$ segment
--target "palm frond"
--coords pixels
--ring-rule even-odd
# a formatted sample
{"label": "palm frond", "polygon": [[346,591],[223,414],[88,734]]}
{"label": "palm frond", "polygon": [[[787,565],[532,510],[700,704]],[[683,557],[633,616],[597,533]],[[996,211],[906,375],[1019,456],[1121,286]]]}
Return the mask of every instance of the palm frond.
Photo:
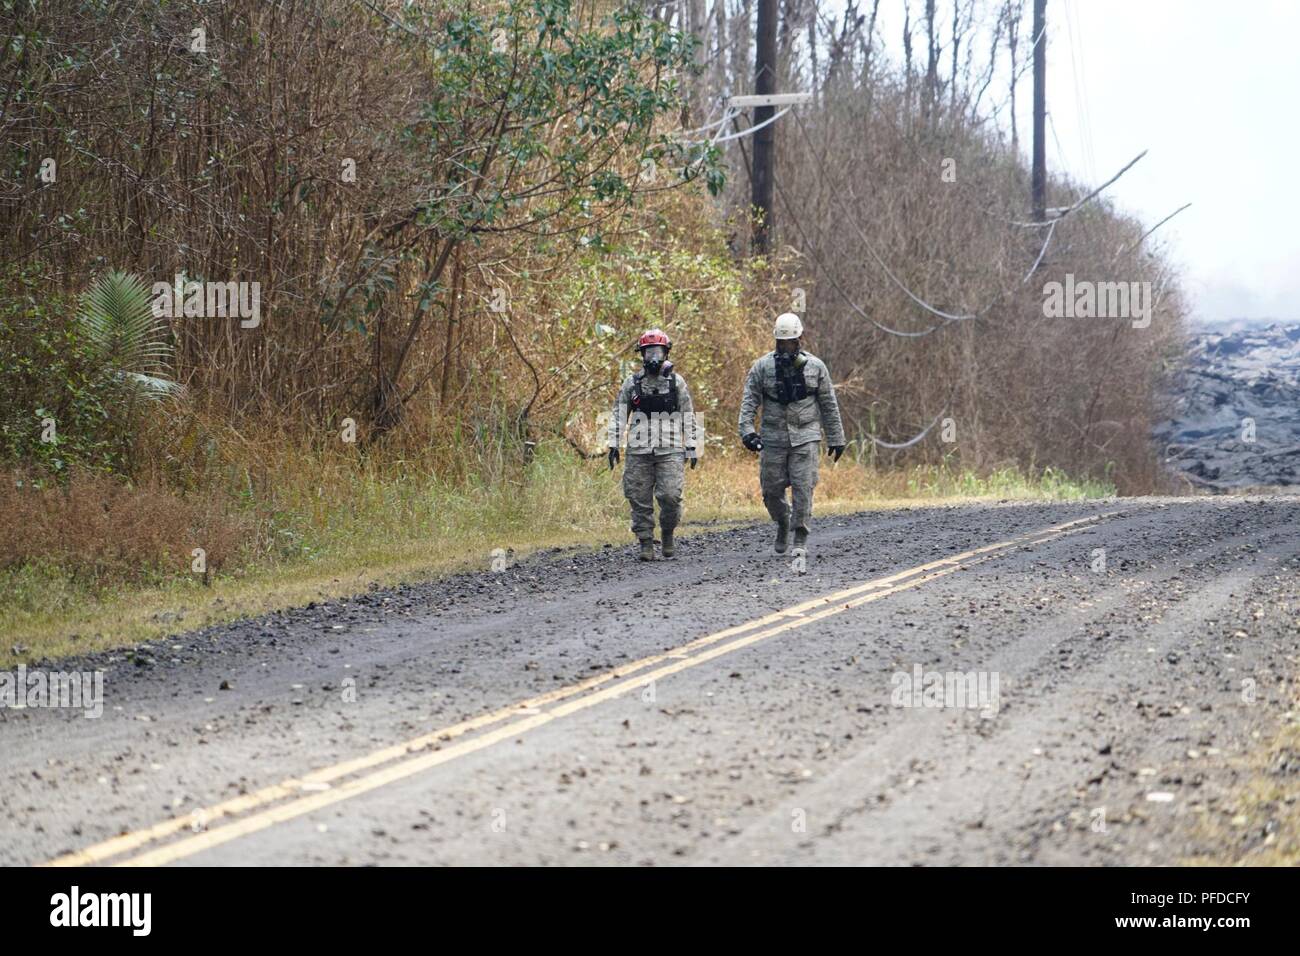
{"label": "palm frond", "polygon": [[171,350],[165,339],[165,325],[153,314],[151,296],[143,283],[135,276],[118,270],[98,279],[83,296],[79,318],[91,342],[107,366],[122,371],[156,371],[170,359]]}
{"label": "palm frond", "polygon": [[165,322],[153,313],[151,295],[139,277],[120,271],[114,271],[98,279],[82,297],[78,320],[104,368],[106,374],[134,395],[153,401],[183,394],[184,389],[180,384],[162,375],[172,357],[172,349],[166,338],[167,330]]}
{"label": "palm frond", "polygon": [[143,397],[157,400],[168,397],[181,397],[185,392],[185,387],[180,383],[170,379],[135,372],[116,373],[128,384],[136,388]]}

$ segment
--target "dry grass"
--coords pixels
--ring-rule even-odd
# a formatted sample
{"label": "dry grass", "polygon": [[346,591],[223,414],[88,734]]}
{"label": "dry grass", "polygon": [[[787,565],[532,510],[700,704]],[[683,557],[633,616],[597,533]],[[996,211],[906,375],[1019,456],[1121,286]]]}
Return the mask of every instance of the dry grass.
{"label": "dry grass", "polygon": [[1223,848],[1215,855],[1194,857],[1186,862],[1198,866],[1300,866],[1300,788],[1296,785],[1300,772],[1300,698],[1295,698],[1291,712],[1282,715],[1283,726],[1271,740],[1253,748],[1243,760],[1239,770],[1243,781],[1213,813],[1204,815],[1197,828],[1206,843]]}
{"label": "dry grass", "polygon": [[[48,533],[7,535],[7,570],[0,570],[0,663],[108,648],[309,601],[358,593],[373,583],[386,585],[490,565],[493,548],[512,549],[516,557],[540,548],[631,543],[619,472],[610,473],[603,460],[582,461],[557,442],[543,446],[530,466],[508,469],[491,483],[472,476],[452,484],[413,460],[403,469],[321,452],[260,449],[262,471],[223,470],[240,476],[204,498],[179,498],[155,490],[127,492],[85,484],[70,495],[57,491],[13,497]],[[933,469],[876,473],[846,458],[834,466],[823,458],[816,511],[829,513],[983,498],[1052,498],[1109,494],[1106,486],[1068,483],[1050,475],[1031,478],[1009,471],[980,478]],[[699,524],[764,519],[754,456],[735,452],[711,455],[687,477],[686,534]],[[209,549],[211,553],[236,555],[208,586],[187,570],[196,535],[231,534],[238,527],[243,537]],[[184,560],[172,575],[129,578],[124,572],[144,555],[175,568],[178,553]],[[217,517],[195,505],[223,500],[228,512]],[[117,577],[87,577],[88,567],[116,568]],[[51,516],[77,514],[76,521],[61,530]],[[92,494],[101,492],[110,503],[100,518]]]}
{"label": "dry grass", "polygon": [[63,485],[10,474],[0,481],[0,572],[31,564],[60,566],[72,580],[92,588],[125,583],[137,583],[186,571],[191,567],[193,549],[203,547],[207,567],[216,572],[235,555],[244,536],[241,517],[225,513],[223,501],[211,494],[178,495],[155,483],[134,487],[116,479],[92,473],[74,473]]}

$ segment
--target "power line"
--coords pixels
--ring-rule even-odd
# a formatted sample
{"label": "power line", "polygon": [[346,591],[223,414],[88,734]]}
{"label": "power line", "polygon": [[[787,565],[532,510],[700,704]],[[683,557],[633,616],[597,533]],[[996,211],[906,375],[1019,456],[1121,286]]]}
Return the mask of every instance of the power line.
{"label": "power line", "polygon": [[1135,242],[1129,246],[1122,247],[1116,254],[1115,258],[1116,260],[1126,251],[1134,250],[1144,242],[1149,236],[1166,223],[1193,204],[1189,202],[1180,207],[1162,219],[1149,229]]}
{"label": "power line", "polygon": [[777,195],[804,241],[807,248],[806,255],[825,276],[834,290],[855,313],[881,331],[895,336],[917,338],[930,334],[948,323],[943,323],[919,332],[910,332],[893,329],[885,326],[869,315],[848,296],[835,280],[834,276],[815,253],[801,224],[784,192],[779,179],[774,179]]}
{"label": "power line", "polygon": [[[917,337],[928,334],[938,327],[919,333],[909,333],[888,329],[869,316],[847,296],[835,281],[833,276],[811,251],[811,246],[799,220],[786,197],[779,179],[773,179],[777,196],[810,250],[807,254],[820,271],[825,275],[832,286],[851,309],[882,331],[905,337]],[[897,450],[909,447],[923,439],[950,408],[952,399],[955,395],[955,386],[944,408],[932,422],[916,436],[901,444],[890,443],[871,435],[865,436],[878,446]],[[737,143],[741,150],[747,173],[749,173],[749,160],[742,140]]]}
{"label": "power line", "polygon": [[[840,212],[853,226],[871,256],[895,284],[911,299],[927,311],[950,322],[974,319],[976,315],[967,315],[959,316],[950,314],[937,309],[915,295],[892,271],[875,250],[869,239],[858,224],[855,217],[847,215],[841,204]],[[795,113],[796,122],[813,157],[815,167],[824,186],[829,186],[824,174],[824,165],[816,155],[816,150],[801,117]],[[832,188],[829,193],[833,197],[837,195]]]}
{"label": "power line", "polygon": [[925,438],[933,428],[947,414],[951,407],[952,400],[955,396],[955,387],[943,409],[924,429],[912,438],[902,443],[890,443],[871,435],[865,436],[876,445],[893,450],[901,450],[916,444]]}
{"label": "power line", "polygon": [[750,126],[743,130],[723,136],[715,136],[713,143],[723,142],[748,136],[761,129],[773,123],[791,110],[791,107],[787,107],[760,123]]}
{"label": "power line", "polygon": [[[944,312],[930,305],[912,292],[889,268],[887,264],[875,251],[870,241],[853,216],[839,203],[840,215],[852,224],[868,251],[895,284],[914,302],[944,321],[920,332],[907,332],[888,328],[871,317],[840,288],[829,271],[810,250],[809,257],[826,276],[835,290],[852,310],[882,331],[902,337],[924,337],[954,322],[972,320],[985,316],[1017,287],[1005,289],[992,298],[986,305],[970,314],[959,316]],[[832,196],[839,195],[830,185],[825,175],[825,164],[817,158],[816,149],[800,116],[795,113],[796,122],[812,155],[819,178]],[[1018,286],[1026,285],[1043,260],[1054,235],[1055,224],[1064,214],[1050,221],[1050,228],[1032,265]],[[777,181],[782,201],[806,244],[807,237]]]}
{"label": "power line", "polygon": [[1050,219],[1039,222],[1030,222],[1012,221],[1011,225],[1024,228],[1038,228],[1059,220],[1080,208],[1093,199],[1118,179],[1147,154],[1148,150],[1144,150],[1133,159],[1108,180],[1088,194]]}
{"label": "power line", "polygon": [[[929,334],[953,322],[973,320],[988,314],[1010,291],[1005,290],[997,295],[984,307],[972,313],[964,315],[954,315],[938,309],[923,300],[909,289],[892,271],[876,251],[854,216],[850,215],[841,203],[837,203],[841,216],[852,224],[871,256],[897,286],[913,301],[932,314],[945,320],[941,323],[919,333],[908,333],[887,329],[868,317],[855,303],[849,302],[854,311],[871,321],[881,329],[900,336],[917,337]],[[819,160],[807,130],[799,115],[794,115],[814,160],[814,166],[822,183],[832,197],[838,196],[838,192],[830,184],[825,174],[825,164]],[[1051,239],[1050,230],[1033,266],[1021,284],[1026,283],[1043,258]],[[795,217],[796,227],[799,221]],[[830,271],[823,269],[828,275]]]}
{"label": "power line", "polygon": [[1038,256],[1022,280],[1022,285],[1027,283],[1037,269],[1045,255],[1054,233],[1055,228],[1058,220],[1052,220],[1042,247]]}
{"label": "power line", "polygon": [[1050,111],[1047,115],[1047,120],[1057,152],[1059,165],[1063,169],[1068,169],[1064,151],[1059,138],[1054,122],[1054,117]]}
{"label": "power line", "polygon": [[1063,5],[1070,44],[1072,75],[1074,80],[1076,105],[1080,120],[1079,125],[1082,150],[1089,178],[1096,180],[1096,166],[1090,107],[1088,102],[1086,76],[1083,54],[1083,35],[1081,27],[1076,29],[1075,24],[1078,18],[1078,12],[1074,4],[1068,1]]}

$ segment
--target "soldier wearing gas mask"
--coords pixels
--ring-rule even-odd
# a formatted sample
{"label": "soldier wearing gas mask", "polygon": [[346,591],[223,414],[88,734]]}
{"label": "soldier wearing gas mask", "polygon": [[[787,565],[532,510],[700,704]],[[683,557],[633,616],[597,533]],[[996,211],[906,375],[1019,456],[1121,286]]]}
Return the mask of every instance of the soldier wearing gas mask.
{"label": "soldier wearing gas mask", "polygon": [[672,341],[662,330],[650,329],[637,341],[644,368],[626,379],[615,402],[608,433],[608,460],[611,471],[620,459],[620,450],[626,438],[627,459],[624,465],[623,490],[632,510],[631,530],[639,540],[641,560],[654,560],[654,503],[658,500],[663,557],[672,557],[675,552],[674,531],[680,518],[684,481],[684,462],[689,459],[692,470],[697,466],[702,437],[687,384],[668,359]]}
{"label": "soldier wearing gas mask", "polygon": [[[739,436],[747,449],[760,453],[760,483],[765,506],[777,526],[774,550],[781,555],[789,549],[789,531],[793,523],[795,548],[805,547],[814,489],[818,479],[819,451],[823,429],[827,440],[827,452],[837,462],[847,446],[840,414],[828,368],[819,358],[801,350],[802,322],[793,312],[779,315],[774,328],[775,349],[754,362],[747,377],[739,417]],[[755,414],[762,408],[761,435],[754,429]],[[793,512],[784,493],[790,488]]]}

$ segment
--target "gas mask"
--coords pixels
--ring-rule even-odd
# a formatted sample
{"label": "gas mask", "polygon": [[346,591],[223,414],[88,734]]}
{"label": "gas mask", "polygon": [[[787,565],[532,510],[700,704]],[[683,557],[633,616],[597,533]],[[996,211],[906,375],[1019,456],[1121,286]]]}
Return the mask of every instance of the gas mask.
{"label": "gas mask", "polygon": [[[643,367],[648,375],[659,376],[666,366],[667,348],[657,346],[648,346],[642,350]],[[670,363],[666,367],[671,368]]]}
{"label": "gas mask", "polygon": [[809,395],[802,371],[807,361],[807,357],[802,351],[794,353],[784,352],[778,349],[775,354],[777,391],[780,404],[786,404],[804,399]]}
{"label": "gas mask", "polygon": [[779,373],[780,372],[788,373],[794,371],[801,370],[807,362],[807,356],[801,351],[794,353],[785,352],[778,349],[775,353],[775,359]]}

